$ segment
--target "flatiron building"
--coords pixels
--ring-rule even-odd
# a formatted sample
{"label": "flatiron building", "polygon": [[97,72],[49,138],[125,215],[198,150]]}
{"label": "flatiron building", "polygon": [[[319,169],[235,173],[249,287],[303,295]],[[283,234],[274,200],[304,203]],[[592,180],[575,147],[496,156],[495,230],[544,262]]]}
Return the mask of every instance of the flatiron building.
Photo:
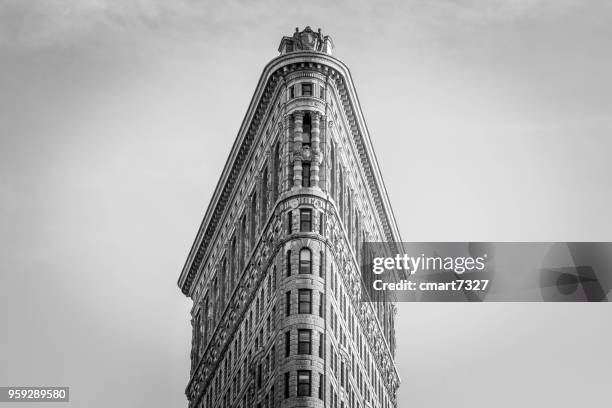
{"label": "flatiron building", "polygon": [[307,27],[281,39],[278,56],[265,67],[177,284],[183,293],[193,300],[192,319],[191,373],[186,392],[190,408],[274,408],[278,407],[385,408],[396,407],[399,379],[394,362],[395,344],[394,316],[397,310],[393,302],[366,303],[361,297],[359,268],[364,242],[399,242],[399,235],[348,66],[333,56],[334,43],[330,37]]}

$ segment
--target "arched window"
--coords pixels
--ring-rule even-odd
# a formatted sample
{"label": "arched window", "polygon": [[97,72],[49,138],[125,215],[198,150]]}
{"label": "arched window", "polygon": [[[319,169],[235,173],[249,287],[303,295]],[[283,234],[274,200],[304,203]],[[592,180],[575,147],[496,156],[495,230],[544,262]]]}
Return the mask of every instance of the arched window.
{"label": "arched window", "polygon": [[310,248],[301,248],[299,255],[299,274],[312,274],[312,256]]}

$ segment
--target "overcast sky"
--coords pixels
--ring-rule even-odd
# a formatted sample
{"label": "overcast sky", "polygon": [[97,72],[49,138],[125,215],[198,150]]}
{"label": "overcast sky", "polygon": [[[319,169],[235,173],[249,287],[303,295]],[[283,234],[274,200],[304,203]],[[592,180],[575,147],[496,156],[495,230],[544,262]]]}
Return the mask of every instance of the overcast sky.
{"label": "overcast sky", "polygon": [[[176,281],[263,68],[275,55],[280,38],[308,25],[334,37],[336,55],[350,67],[403,238],[410,241],[612,240],[612,159],[612,3],[593,1],[501,1],[303,2],[82,0],[42,1],[3,0],[0,4],[0,369],[0,385],[70,385],[73,407],[182,407],[189,372],[190,302],[179,292]],[[399,407],[434,407],[598,406],[610,401],[612,314],[609,304],[411,304],[400,306],[397,363],[402,379]]]}

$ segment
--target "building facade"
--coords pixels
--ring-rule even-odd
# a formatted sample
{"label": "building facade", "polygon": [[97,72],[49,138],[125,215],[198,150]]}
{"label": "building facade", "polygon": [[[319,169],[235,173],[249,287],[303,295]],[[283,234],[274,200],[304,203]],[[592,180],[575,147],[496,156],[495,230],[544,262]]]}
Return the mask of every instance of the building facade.
{"label": "building facade", "polygon": [[333,43],[330,37],[307,28],[281,40],[278,56],[265,67],[222,174],[177,284],[185,295],[193,300],[191,319],[193,329],[190,380],[185,391],[191,408],[274,408],[278,407],[395,408],[399,378],[394,364],[395,342],[394,324],[395,304],[388,302],[373,303],[361,301],[359,262],[364,241],[401,241],[348,68],[332,55]]}

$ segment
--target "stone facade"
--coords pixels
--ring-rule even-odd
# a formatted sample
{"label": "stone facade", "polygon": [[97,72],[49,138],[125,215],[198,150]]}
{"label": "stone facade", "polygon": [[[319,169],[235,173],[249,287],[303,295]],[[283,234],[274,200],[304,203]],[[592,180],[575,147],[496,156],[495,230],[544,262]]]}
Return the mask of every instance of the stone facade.
{"label": "stone facade", "polygon": [[399,236],[348,68],[332,55],[332,38],[307,28],[281,40],[280,55],[265,67],[241,128],[178,282],[182,292],[193,300],[192,327],[191,377],[186,390],[190,408],[235,407],[282,407],[395,408],[399,378],[393,361],[395,349],[394,316],[395,304],[361,302],[359,266],[363,241],[400,241]]}

